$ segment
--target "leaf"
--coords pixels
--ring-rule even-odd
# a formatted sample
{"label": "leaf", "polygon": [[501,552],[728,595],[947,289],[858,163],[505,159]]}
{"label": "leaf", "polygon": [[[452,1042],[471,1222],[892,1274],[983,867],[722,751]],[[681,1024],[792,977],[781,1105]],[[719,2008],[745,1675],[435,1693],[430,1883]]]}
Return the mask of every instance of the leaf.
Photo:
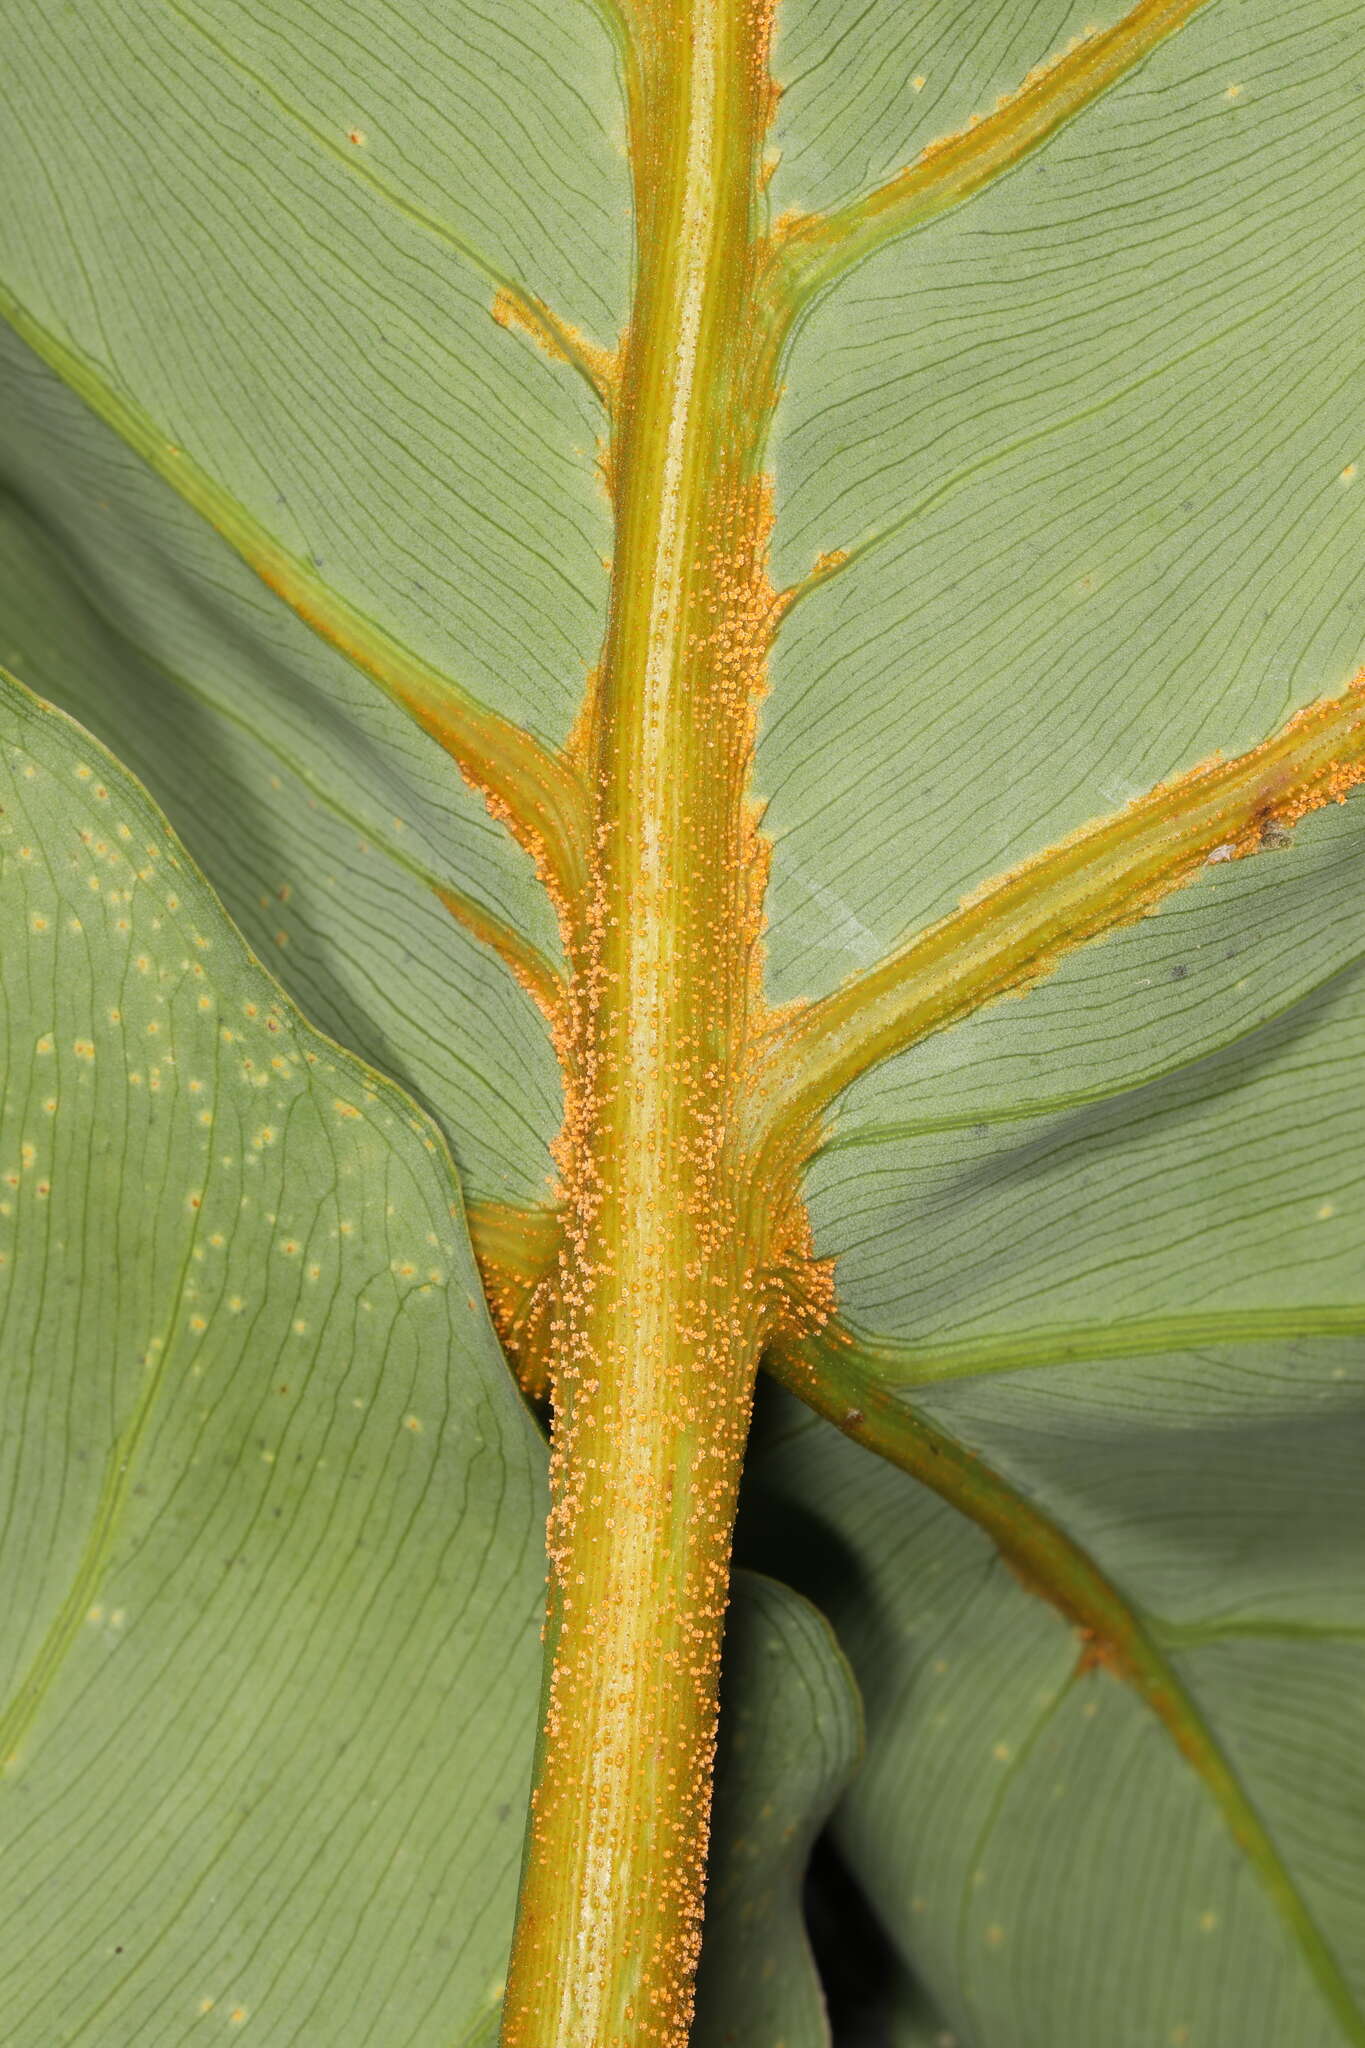
{"label": "leaf", "polygon": [[[81,24],[18,24],[7,78],[8,188],[15,198],[3,268],[10,311],[38,352],[61,350],[96,410],[135,412],[164,464],[185,458],[205,474],[225,514],[246,516],[358,612],[440,670],[457,648],[463,688],[551,737],[566,729],[597,646],[607,511],[590,462],[598,408],[576,379],[549,375],[526,339],[493,323],[493,295],[509,283],[551,295],[567,317],[609,340],[622,313],[627,220],[610,40],[586,5],[569,15],[527,0],[458,27],[385,6],[328,30],[297,0],[262,19],[244,4],[143,0],[133,14]],[[230,310],[206,341],[203,308]]]}
{"label": "leaf", "polygon": [[885,1339],[907,1341],[922,1358],[947,1339],[954,1371],[1012,1365],[1025,1345],[1034,1358],[1085,1355],[1088,1339],[1108,1353],[1301,1334],[1365,1333],[1365,1300],[1359,1256],[1362,1196],[1357,1151],[1362,1129],[1358,1063],[1365,1048],[1365,970],[1349,960],[1282,1015],[1166,1077],[1089,1104],[903,1138],[890,1131],[825,1155],[811,1174],[812,1206],[820,1248],[838,1255],[843,1310],[853,1322]]}
{"label": "leaf", "polygon": [[1257,860],[1210,864],[1191,888],[1164,903],[1157,918],[1114,932],[1100,946],[1073,954],[1023,1000],[999,1002],[867,1075],[844,1095],[826,1150],[1012,1121],[1082,1106],[1155,1080],[1239,1040],[1263,1021],[1285,1010],[1356,960],[1364,935],[1356,912],[1365,850],[1357,816],[1342,810],[1314,818],[1311,828]]}
{"label": "leaf", "polygon": [[[1363,496],[1343,475],[1360,455],[1350,398],[1358,341],[1341,334],[1336,293],[1359,264],[1354,116],[1342,45],[1357,11],[1299,10],[1291,34],[1269,0],[1206,7],[1134,73],[986,193],[867,261],[814,307],[792,350],[772,449],[778,487],[775,578],[791,584],[831,550],[854,558],[798,600],[778,640],[757,773],[775,841],[768,938],[772,990],[779,1000],[826,988],[1064,833],[1220,748],[1230,755],[1264,738],[1298,706],[1342,687],[1363,655],[1356,578]],[[777,69],[796,77],[784,102],[776,206],[810,206],[846,193],[993,100],[1085,24],[1079,9],[1033,6],[975,14],[943,4],[892,31],[885,9],[847,10],[794,2],[783,10]]]}
{"label": "leaf", "polygon": [[[849,1448],[799,1432],[771,1461],[771,1486],[835,1548],[802,1581],[828,1603],[870,1695],[871,1763],[840,1823],[846,1849],[951,2026],[979,2048],[1362,2040],[1356,1720],[1358,1536],[1333,1477],[1358,1417],[1359,803],[1233,870],[1215,858],[1185,898],[854,1084],[825,1129],[807,1189],[844,1318],[826,1348],[876,1390],[918,1384],[920,1448],[940,1433],[943,1490],[990,1526],[1042,1530],[1112,1606],[1113,1635],[1079,1644],[1043,1599],[1079,1617],[1056,1584],[1008,1577],[981,1537]],[[807,282],[771,437],[777,632],[754,782],[773,847],[766,964],[774,1004],[821,997],[1005,870],[1211,756],[1250,750],[1360,667],[1357,331],[1341,313],[1359,264],[1352,23],[1359,11],[1143,0],[1114,28],[1038,0],[995,11],[784,0],[764,280]],[[21,27],[6,84],[12,206],[0,230],[5,308],[25,342],[362,671],[517,737],[576,818],[570,724],[602,641],[611,539],[597,446],[617,391],[608,346],[626,324],[629,206],[612,18],[514,0],[452,28],[374,1],[338,27],[289,0],[266,18],[237,0],[140,0],[130,15]],[[165,797],[241,921],[324,1024],[421,1092],[485,1201],[543,1205],[557,1092],[540,1022],[510,979],[432,909],[437,889],[555,962],[548,914],[442,757],[414,737],[20,355],[26,407],[10,443],[15,567],[0,590],[26,675],[87,714]],[[1138,24],[1142,60],[955,196],[963,202],[874,251],[868,186],[933,181]],[[1118,1651],[1124,1627],[1171,1676],[1167,1695]]]}
{"label": "leaf", "polygon": [[[1238,1793],[1270,1833],[1277,1890],[1236,1839],[1241,1815],[1223,1809],[1136,1690],[1082,1656],[1075,1634],[1009,1571],[987,1541],[917,1484],[811,1425],[796,1425],[761,1467],[764,1484],[802,1518],[801,1537],[772,1520],[767,1537],[830,1613],[857,1669],[868,1712],[868,1764],[843,1809],[839,1836],[893,1935],[965,2043],[1112,2040],[1119,2044],[1291,2039],[1311,2048],[1362,2038],[1359,1841],[1365,1801],[1354,1725],[1363,1673],[1358,1600],[1361,1366],[1281,1356],[1258,1375],[1216,1353],[1165,1366],[1068,1369],[934,1395],[931,1411],[1000,1469],[1030,1512],[1044,1513],[1103,1567],[1127,1609],[1152,1633],[1175,1701],[1176,1737],[1206,1719]],[[1299,1939],[1289,1911],[1296,1897],[1349,1991]]]}
{"label": "leaf", "polygon": [[[387,8],[319,37],[312,12],[147,3],[138,14],[72,35],[18,24],[6,81],[10,226],[0,258],[4,308],[28,341],[73,378],[86,403],[143,439],[142,458],[203,472],[216,524],[247,520],[349,608],[498,710],[561,739],[597,653],[609,544],[606,500],[594,467],[602,409],[582,381],[549,366],[526,335],[491,318],[499,291],[549,291],[568,319],[609,340],[623,316],[628,219],[611,40],[586,5],[573,18],[528,0],[456,29]],[[475,797],[342,660],[328,656],[112,441],[18,351],[8,424],[10,483],[50,557],[45,595],[21,554],[6,608],[19,671],[98,730],[149,781],[257,944],[285,931],[287,985],[322,1023],[404,1080],[437,1112],[477,1193],[534,1200],[543,1196],[559,1093],[542,1023],[499,967],[449,926],[423,878],[447,882],[554,954],[553,919]],[[93,603],[98,664],[74,637],[66,573]],[[204,352],[200,318],[212,304],[232,307],[230,324]],[[196,306],[172,283],[189,260],[202,297]],[[164,180],[167,198],[150,233],[142,210]],[[265,902],[288,889],[289,917]]]}
{"label": "leaf", "polygon": [[[1044,1604],[1066,1588],[1013,1576],[989,1545],[913,1482],[807,1426],[760,1464],[773,1517],[754,1561],[787,1570],[833,1619],[866,1697],[870,1761],[844,1805],[839,1839],[910,1966],[971,2048],[1365,2040],[1364,1784],[1357,1759],[1362,1341],[1359,1187],[1360,812],[1354,805],[1239,868],[1214,866],[1154,918],[1066,961],[1052,982],[913,1049],[849,1090],[808,1179],[814,1221],[871,1383],[919,1385],[915,1410],[967,1446],[1006,1526],[1041,1517],[1109,1580],[1123,1616],[1149,1633],[1175,1700],[1168,1723]],[[1251,744],[1358,666],[1356,458],[1328,279],[1357,262],[1336,19],[1310,11],[1287,41],[1263,7],[1209,8],[1033,160],[954,216],[871,259],[815,309],[794,350],[776,442],[779,547],[790,579],[831,548],[852,556],[800,595],[779,643],[760,763],[776,843],[769,950],[778,995],[823,991],[998,871],[1212,751]],[[886,23],[801,9],[785,33],[807,55],[787,102],[789,205],[847,196],[903,109],[905,72],[970,70],[969,104],[989,106],[1018,17],[983,28],[966,64],[962,19],[946,8],[923,20],[926,54],[893,71],[854,56]],[[1179,1752],[1194,1717],[1231,1774],[1234,1804]]]}
{"label": "leaf", "polygon": [[[3,1689],[0,1812],[10,1878],[3,1919],[9,2038],[19,2042],[186,2039],[203,2018],[254,2026],[275,2043],[481,2041],[496,2033],[534,1729],[543,1569],[544,1449],[506,1374],[481,1303],[453,1176],[434,1129],[392,1085],[308,1027],[247,950],[156,807],[92,736],[0,676],[0,890],[7,929],[31,935],[0,1012],[7,1084],[0,1127],[0,1348],[6,1363]],[[825,1622],[785,1587],[740,1575],[729,1633],[726,1690],[734,1705],[715,1832],[720,1920],[704,1965],[718,2043],[743,2013],[745,2039],[816,2047],[828,2037],[800,1919],[799,1882],[813,1832],[857,1760],[857,1700]]]}
{"label": "leaf", "polygon": [[7,486],[0,566],[1,655],[36,689],[91,725],[154,789],[248,938],[316,1021],[414,1090],[437,1115],[472,1190],[499,1198],[539,1199],[546,1187],[546,1142],[559,1120],[558,1085],[542,1019],[510,974],[443,909],[436,888],[461,889],[555,956],[554,925],[523,860],[441,755],[341,657],[326,650],[136,458],[11,337],[0,342]]}
{"label": "leaf", "polygon": [[7,1613],[3,1718],[7,2028],[15,2042],[187,2039],[203,2013],[247,2019],[273,2041],[427,2042],[437,2008],[457,2036],[497,2006],[519,1858],[537,1685],[544,1458],[488,1327],[447,1159],[430,1125],[392,1085],[308,1027],[246,950],[156,809],[100,744],[8,682],[3,683],[5,929],[28,937],[5,979],[4,1215]]}
{"label": "leaf", "polygon": [[[1148,1084],[942,1130],[867,1129],[817,1162],[811,1183],[819,1246],[836,1253],[844,1314],[876,1335],[862,1356],[882,1384],[919,1384],[915,1409],[981,1456],[975,1486],[998,1491],[1002,1540],[1038,1515],[1109,1583],[1108,1605],[1078,1608],[1065,1560],[1015,1552],[1025,1585],[905,1481],[804,1433],[779,1460],[780,1489],[809,1504],[841,1569],[820,1563],[799,1583],[832,1614],[869,1703],[869,1770],[848,1805],[845,1845],[910,1962],[968,2042],[1082,2041],[1113,2027],[1113,1928],[1133,1977],[1118,2040],[1222,2041],[1285,2037],[1311,2044],[1365,2039],[1364,1790],[1353,1729],[1364,1670],[1359,1463],[1365,1444],[1365,1308],[1360,1274],[1362,978],[1358,890],[1333,896],[1330,861],[1355,871],[1344,822],[1319,845],[1318,956],[1337,970],[1258,1028]],[[1027,1593],[1044,1595],[1086,1626],[1078,1642]],[[1152,1653],[1133,1670],[1128,1631],[1136,1629]],[[915,1469],[936,1487],[933,1450]]]}
{"label": "leaf", "polygon": [[692,2036],[694,2048],[740,2043],[756,2048],[824,2048],[831,2038],[802,1917],[801,1884],[814,1834],[854,1771],[861,1749],[860,1705],[850,1672],[824,1618],[788,1588],[768,1578],[742,1572],[736,1579],[737,1602],[728,1616],[713,1850],[708,1872],[707,1917]]}

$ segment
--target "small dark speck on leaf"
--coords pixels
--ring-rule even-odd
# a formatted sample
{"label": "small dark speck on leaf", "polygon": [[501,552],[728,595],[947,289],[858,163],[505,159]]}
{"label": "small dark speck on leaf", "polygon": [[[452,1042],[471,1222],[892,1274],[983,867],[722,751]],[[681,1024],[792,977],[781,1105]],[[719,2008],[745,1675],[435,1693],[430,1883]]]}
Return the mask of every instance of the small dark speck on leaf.
{"label": "small dark speck on leaf", "polygon": [[1188,967],[1183,964],[1179,964],[1171,968],[1171,978],[1174,980],[1182,980],[1186,978],[1188,974]]}

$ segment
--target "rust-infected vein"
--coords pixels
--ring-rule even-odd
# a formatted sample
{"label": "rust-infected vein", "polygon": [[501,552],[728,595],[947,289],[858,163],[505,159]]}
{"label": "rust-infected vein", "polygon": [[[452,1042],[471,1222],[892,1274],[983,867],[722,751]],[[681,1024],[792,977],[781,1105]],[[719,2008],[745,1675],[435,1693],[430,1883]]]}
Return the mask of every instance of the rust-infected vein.
{"label": "rust-infected vein", "polygon": [[1127,74],[1210,0],[1141,0],[1115,26],[1087,31],[1064,51],[1038,65],[987,114],[973,117],[962,131],[930,142],[914,162],[885,184],[833,213],[797,216],[780,223],[774,246],[774,288],[796,306],[803,305],[866,255],[979,192],[1009,170]]}
{"label": "rust-infected vein", "polygon": [[1171,1655],[1158,1639],[1158,1629],[1083,1547],[986,1460],[889,1392],[853,1341],[837,1342],[837,1332],[826,1331],[817,1348],[780,1341],[764,1357],[769,1371],[789,1390],[853,1439],[928,1487],[987,1532],[1025,1589],[1050,1603],[1071,1625],[1079,1637],[1078,1673],[1103,1670],[1131,1686],[1155,1715],[1214,1800],[1240,1850],[1254,1869],[1348,2041],[1365,2044],[1365,2012],[1277,1843]]}
{"label": "rust-infected vein", "polygon": [[894,954],[816,1002],[793,1006],[774,1019],[759,1061],[750,1107],[757,1126],[809,1151],[815,1119],[860,1073],[1003,995],[1026,989],[1051,972],[1074,948],[1151,913],[1167,895],[1191,881],[1208,862],[1244,858],[1315,809],[1344,799],[1365,777],[1365,674],[1362,669],[1341,694],[1302,709],[1272,738],[1229,761],[1216,757],[1139,797],[1114,816],[1086,826],[982,888],[956,911]]}
{"label": "rust-infected vein", "polygon": [[339,595],[313,568],[286,549],[248,509],[221,486],[83,356],[44,327],[11,295],[0,289],[0,316],[210,525],[306,625],[355,664],[447,751],[459,770],[532,857],[549,891],[561,905],[580,900],[584,881],[585,794],[574,765],[520,727],[483,704]]}
{"label": "rust-infected vein", "polygon": [[518,929],[492,914],[470,896],[446,885],[432,882],[433,892],[449,914],[482,944],[495,953],[537,1005],[553,1032],[560,1020],[566,1003],[566,978]]}
{"label": "rust-infected vein", "polygon": [[610,414],[615,406],[619,372],[619,350],[611,350],[594,343],[562,319],[543,299],[516,285],[502,285],[496,293],[490,309],[493,319],[503,328],[523,330],[550,359],[571,364],[585,380]]}

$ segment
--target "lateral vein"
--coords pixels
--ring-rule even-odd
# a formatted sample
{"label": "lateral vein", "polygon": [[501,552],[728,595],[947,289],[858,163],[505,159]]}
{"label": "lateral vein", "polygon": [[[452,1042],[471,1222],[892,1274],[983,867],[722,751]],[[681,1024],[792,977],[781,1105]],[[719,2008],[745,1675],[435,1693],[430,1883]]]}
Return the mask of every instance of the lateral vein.
{"label": "lateral vein", "polygon": [[1140,0],[1115,26],[1084,33],[1062,53],[1039,64],[986,115],[972,117],[962,130],[929,143],[914,162],[877,189],[828,214],[798,215],[779,227],[774,254],[788,295],[800,306],[876,249],[975,195],[1010,169],[1127,74],[1210,0]]}
{"label": "lateral vein", "polygon": [[1216,756],[1135,799],[1117,814],[1086,825],[968,897],[958,910],[824,998],[778,1013],[759,1052],[751,1109],[757,1126],[787,1139],[810,1125],[843,1089],[866,1070],[1007,993],[1022,992],[1047,975],[1076,947],[1147,915],[1209,863],[1254,855],[1313,809],[1345,797],[1365,776],[1365,674],[1362,668],[1343,692],[1298,711],[1275,736],[1229,761]]}
{"label": "lateral vein", "polygon": [[1255,1871],[1347,2041],[1365,2045],[1365,2012],[1270,1830],[1159,1634],[1161,1625],[1145,1615],[1086,1549],[979,1454],[889,1393],[857,1344],[813,1346],[788,1340],[769,1347],[765,1367],[790,1391],[852,1438],[910,1475],[984,1529],[1026,1589],[1049,1602],[1076,1630],[1081,1641],[1077,1677],[1100,1668],[1130,1685],[1165,1728],[1212,1798],[1238,1847]]}
{"label": "lateral vein", "polygon": [[18,301],[0,287],[0,312],[20,337],[114,429],[317,635],[345,655],[444,748],[460,771],[538,864],[559,903],[577,901],[582,892],[585,798],[580,779],[565,759],[520,727],[483,704],[353,606],[265,530],[262,524],[133,404],[116,391],[82,355],[46,330]]}

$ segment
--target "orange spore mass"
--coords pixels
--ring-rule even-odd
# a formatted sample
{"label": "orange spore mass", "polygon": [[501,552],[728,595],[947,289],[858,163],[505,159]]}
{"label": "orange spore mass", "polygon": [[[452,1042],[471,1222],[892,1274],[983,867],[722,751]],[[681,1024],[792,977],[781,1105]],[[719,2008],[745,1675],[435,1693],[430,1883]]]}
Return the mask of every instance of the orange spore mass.
{"label": "orange spore mass", "polygon": [[[685,2048],[701,1928],[719,1661],[734,1513],[757,1362],[765,1343],[817,1334],[835,1311],[832,1268],[815,1257],[798,1177],[818,1134],[818,1109],[755,1136],[745,1114],[771,1043],[800,1035],[802,1007],[773,1016],[762,997],[762,933],[770,853],[750,789],[756,723],[773,635],[792,593],[776,593],[768,573],[773,491],[759,458],[778,393],[778,352],[764,302],[775,247],[805,232],[797,221],[767,240],[760,229],[765,134],[777,99],[769,71],[770,5],[738,0],[635,0],[628,84],[640,257],[631,327],[611,357],[583,342],[527,293],[499,293],[492,316],[589,374],[608,402],[607,479],[617,531],[606,642],[559,767],[580,793],[573,873],[542,836],[534,808],[489,780],[484,797],[534,855],[558,911],[569,975],[547,1009],[565,1092],[549,1205],[522,1230],[508,1211],[470,1216],[491,1308],[528,1391],[552,1404],[545,1710],[502,2037],[505,2048]],[[1325,727],[1315,706],[1234,787],[1216,837],[1239,853],[1365,775],[1354,747],[1312,752]],[[1221,789],[1222,764],[1208,764],[1141,803],[1171,808],[1171,837],[1127,877],[1112,862],[1076,941],[1146,911],[1208,859],[1213,839],[1181,836],[1184,795]],[[1047,973],[1068,940],[1028,949],[1027,932],[978,1001]],[[1052,877],[1057,849],[993,884],[962,923]],[[1086,829],[1122,853],[1148,813]],[[1074,50],[1030,76],[987,123],[1047,84]],[[715,134],[716,167],[687,144],[699,123]],[[1112,1661],[1115,1646],[1087,1640],[1090,1661]],[[817,581],[846,559],[836,550],[814,564]],[[863,1409],[845,1404],[846,1428],[863,1430]]]}

